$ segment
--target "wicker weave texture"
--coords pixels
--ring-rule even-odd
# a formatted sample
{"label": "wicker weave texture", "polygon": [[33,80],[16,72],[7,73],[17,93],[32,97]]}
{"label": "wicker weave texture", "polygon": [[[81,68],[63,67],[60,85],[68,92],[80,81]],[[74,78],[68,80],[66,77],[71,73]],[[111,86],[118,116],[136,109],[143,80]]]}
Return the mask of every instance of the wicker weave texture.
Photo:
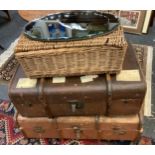
{"label": "wicker weave texture", "polygon": [[100,74],[106,72],[118,72],[121,70],[127,48],[127,43],[124,37],[123,29],[120,26],[117,30],[110,34],[89,39],[85,40],[76,41],[60,42],[44,42],[31,40],[22,35],[16,48],[15,53],[16,57],[23,68],[27,76],[33,78],[45,77],[60,76],[80,75],[89,74]]}

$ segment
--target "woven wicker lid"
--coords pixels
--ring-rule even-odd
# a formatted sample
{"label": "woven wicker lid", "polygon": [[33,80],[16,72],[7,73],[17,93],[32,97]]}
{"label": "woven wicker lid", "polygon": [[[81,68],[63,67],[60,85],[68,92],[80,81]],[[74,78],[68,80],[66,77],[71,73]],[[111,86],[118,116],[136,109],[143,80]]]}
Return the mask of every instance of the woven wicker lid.
{"label": "woven wicker lid", "polygon": [[58,48],[80,47],[102,46],[115,46],[122,48],[127,45],[127,42],[124,36],[124,32],[122,27],[120,25],[116,30],[109,34],[93,38],[89,39],[75,41],[57,42],[48,42],[38,41],[32,40],[28,38],[22,34],[15,49],[15,53],[24,52],[32,51],[47,50]]}

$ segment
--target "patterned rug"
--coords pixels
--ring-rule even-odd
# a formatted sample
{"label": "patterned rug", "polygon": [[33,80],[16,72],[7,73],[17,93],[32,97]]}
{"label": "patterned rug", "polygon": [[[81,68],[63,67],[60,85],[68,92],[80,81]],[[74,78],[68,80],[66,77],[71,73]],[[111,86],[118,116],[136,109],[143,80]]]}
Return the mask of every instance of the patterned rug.
{"label": "patterned rug", "polygon": [[15,71],[16,67],[18,64],[17,60],[15,59],[14,52],[15,47],[18,41],[18,37],[14,42],[12,42],[8,49],[1,54],[0,57],[0,79],[8,81],[10,80]]}
{"label": "patterned rug", "polygon": [[18,127],[16,127],[16,124],[14,120],[14,117],[16,113],[16,110],[12,103],[8,101],[2,100],[0,100],[0,145],[129,145],[133,144],[148,145],[153,145],[155,144],[155,140],[152,139],[147,137],[140,137],[142,138],[138,141],[134,143],[130,141],[109,141],[85,140],[79,140],[81,141],[73,140],[67,140],[49,139],[30,139],[24,138],[24,136]]}

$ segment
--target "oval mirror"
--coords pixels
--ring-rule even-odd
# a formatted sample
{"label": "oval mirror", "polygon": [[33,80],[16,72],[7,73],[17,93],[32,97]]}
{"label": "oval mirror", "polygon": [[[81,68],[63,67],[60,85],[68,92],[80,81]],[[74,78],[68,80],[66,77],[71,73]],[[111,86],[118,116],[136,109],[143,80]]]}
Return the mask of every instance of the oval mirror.
{"label": "oval mirror", "polygon": [[24,30],[24,34],[28,37],[34,40],[51,41],[58,41],[77,40],[85,39],[101,35],[106,35],[106,34],[111,32],[118,27],[119,23],[119,19],[115,16],[111,14],[99,12],[97,11],[69,11],[71,12],[66,12],[48,15],[39,19],[34,20],[30,22],[25,26]]}

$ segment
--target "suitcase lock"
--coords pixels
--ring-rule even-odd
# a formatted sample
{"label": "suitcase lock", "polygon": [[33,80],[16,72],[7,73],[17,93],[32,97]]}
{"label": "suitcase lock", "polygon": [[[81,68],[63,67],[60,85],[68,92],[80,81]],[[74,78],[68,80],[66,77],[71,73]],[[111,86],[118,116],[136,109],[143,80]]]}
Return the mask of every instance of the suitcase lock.
{"label": "suitcase lock", "polygon": [[73,128],[74,132],[76,135],[76,139],[80,139],[82,131],[80,128],[81,127],[75,126]]}
{"label": "suitcase lock", "polygon": [[42,127],[38,126],[37,126],[33,128],[33,131],[36,133],[44,133],[45,131]]}
{"label": "suitcase lock", "polygon": [[125,133],[127,132],[119,127],[113,127],[113,133],[121,135],[127,134]]}
{"label": "suitcase lock", "polygon": [[67,102],[71,105],[72,112],[76,112],[76,110],[81,109],[84,107],[84,103],[80,101],[76,100],[71,100]]}

